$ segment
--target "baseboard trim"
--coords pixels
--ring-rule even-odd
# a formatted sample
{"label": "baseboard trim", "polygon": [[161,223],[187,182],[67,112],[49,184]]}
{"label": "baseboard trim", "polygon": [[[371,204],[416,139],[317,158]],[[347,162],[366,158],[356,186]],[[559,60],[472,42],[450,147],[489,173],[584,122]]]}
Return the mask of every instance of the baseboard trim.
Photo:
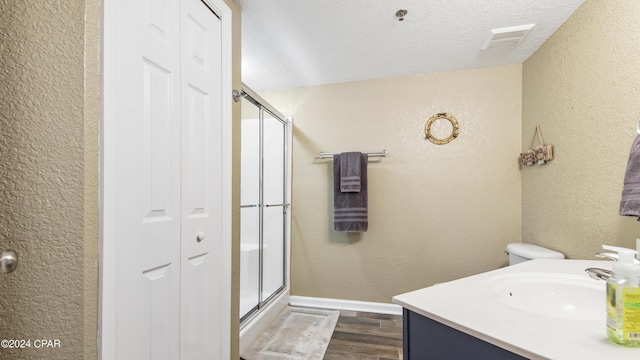
{"label": "baseboard trim", "polygon": [[358,311],[385,314],[398,315],[402,315],[402,307],[396,304],[360,301],[338,299],[297,296],[290,296],[289,301],[291,306],[314,307],[314,308]]}

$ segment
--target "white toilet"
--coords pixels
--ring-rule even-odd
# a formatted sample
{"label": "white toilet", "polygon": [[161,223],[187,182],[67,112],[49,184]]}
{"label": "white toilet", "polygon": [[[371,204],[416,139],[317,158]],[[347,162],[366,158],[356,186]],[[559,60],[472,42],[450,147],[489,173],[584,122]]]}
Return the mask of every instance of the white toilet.
{"label": "white toilet", "polygon": [[520,243],[512,243],[507,246],[506,252],[509,256],[509,265],[514,265],[526,261],[540,258],[559,259],[563,259],[566,257],[562,253],[532,244]]}

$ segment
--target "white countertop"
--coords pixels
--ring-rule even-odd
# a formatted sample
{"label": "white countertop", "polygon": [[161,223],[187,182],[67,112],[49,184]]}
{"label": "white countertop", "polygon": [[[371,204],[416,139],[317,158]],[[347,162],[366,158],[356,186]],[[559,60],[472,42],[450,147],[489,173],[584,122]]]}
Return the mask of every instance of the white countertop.
{"label": "white countertop", "polygon": [[[590,279],[584,270],[590,267],[611,269],[612,261],[538,259],[457,280],[439,284],[393,297],[393,302],[407,309],[495,345],[530,359],[580,360],[593,359],[640,359],[640,348],[628,348],[615,345],[608,340],[606,332],[605,282]],[[537,273],[557,273],[583,277],[603,286],[602,305],[602,314],[593,316],[600,319],[584,320],[572,320],[533,314],[506,306],[495,300],[488,289],[495,276],[515,277],[519,273],[526,274]]]}

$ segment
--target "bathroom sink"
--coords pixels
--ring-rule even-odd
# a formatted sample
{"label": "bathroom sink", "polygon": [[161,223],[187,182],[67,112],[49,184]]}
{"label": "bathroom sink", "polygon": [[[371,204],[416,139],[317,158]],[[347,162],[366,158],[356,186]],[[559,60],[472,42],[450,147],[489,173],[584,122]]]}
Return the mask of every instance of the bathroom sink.
{"label": "bathroom sink", "polygon": [[[584,269],[591,268],[612,269],[613,261],[565,259],[536,259],[401,294],[393,297],[395,303],[405,308],[405,316],[417,315],[518,355],[527,359],[572,359],[591,360],[612,359],[639,360],[638,350],[615,345],[607,339],[606,324],[606,286],[604,281],[591,279]],[[427,343],[427,338],[438,338],[437,333],[424,331],[419,337],[425,341],[419,345]],[[453,340],[445,343],[466,344],[461,340]]]}
{"label": "bathroom sink", "polygon": [[499,303],[510,308],[535,315],[564,319],[581,320],[604,320],[606,315],[605,302],[605,282],[597,281],[585,276],[549,273],[518,273],[493,276],[486,279],[485,287],[493,299]]}

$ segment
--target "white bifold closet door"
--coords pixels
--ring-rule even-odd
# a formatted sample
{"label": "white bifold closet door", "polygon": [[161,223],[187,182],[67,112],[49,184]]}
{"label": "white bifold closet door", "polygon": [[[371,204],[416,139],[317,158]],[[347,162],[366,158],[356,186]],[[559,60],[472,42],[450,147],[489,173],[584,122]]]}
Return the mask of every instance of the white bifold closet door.
{"label": "white bifold closet door", "polygon": [[221,353],[222,331],[221,326],[224,307],[220,296],[222,285],[222,210],[223,180],[221,53],[221,20],[201,0],[136,0],[116,2],[109,10],[121,28],[110,32],[109,47],[114,82],[111,88],[114,105],[105,121],[115,121],[110,141],[104,149],[116,160],[104,168],[115,181],[115,211],[113,216],[115,247],[116,284],[114,325],[116,350],[112,351],[117,359],[219,359]]}

